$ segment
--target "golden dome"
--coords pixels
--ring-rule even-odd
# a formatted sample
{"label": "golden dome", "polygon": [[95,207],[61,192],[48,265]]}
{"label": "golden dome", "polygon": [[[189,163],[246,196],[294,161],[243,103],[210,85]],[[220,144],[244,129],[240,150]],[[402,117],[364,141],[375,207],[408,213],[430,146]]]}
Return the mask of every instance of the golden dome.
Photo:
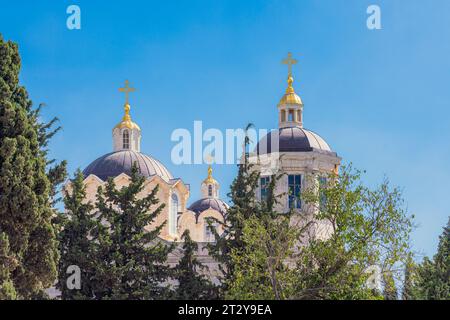
{"label": "golden dome", "polygon": [[141,130],[139,126],[131,120],[130,111],[130,105],[127,103],[125,103],[124,108],[125,113],[122,119],[122,121],[115,126],[114,129],[118,128],[120,129],[124,128]]}
{"label": "golden dome", "polygon": [[288,104],[298,104],[303,105],[301,98],[295,93],[293,86],[293,78],[291,74],[289,74],[287,82],[288,82],[288,87],[287,87],[285,95],[280,99],[279,105]]}

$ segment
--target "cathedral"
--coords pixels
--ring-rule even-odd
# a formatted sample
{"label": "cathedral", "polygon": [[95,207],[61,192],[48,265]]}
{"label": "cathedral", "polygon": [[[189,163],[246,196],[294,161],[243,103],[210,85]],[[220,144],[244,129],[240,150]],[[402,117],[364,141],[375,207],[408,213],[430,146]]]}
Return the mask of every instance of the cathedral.
{"label": "cathedral", "polygon": [[[212,242],[214,238],[207,222],[208,218],[214,218],[222,222],[227,215],[228,204],[219,198],[220,185],[213,177],[212,166],[208,168],[207,176],[200,186],[202,198],[195,201],[189,200],[190,192],[189,185],[180,178],[175,178],[162,163],[151,156],[141,152],[141,128],[131,118],[128,94],[134,90],[127,81],[121,91],[126,94],[123,119],[112,129],[112,152],[99,157],[86,167],[83,172],[88,201],[95,203],[97,189],[106,183],[108,178],[113,178],[117,188],[129,184],[132,165],[136,164],[141,174],[146,177],[144,193],[149,193],[158,185],[158,202],[166,204],[162,212],[152,224],[147,227],[149,231],[166,222],[160,234],[160,239],[171,242],[179,242],[184,230],[189,230],[193,240],[202,243]],[[299,214],[303,219],[308,216],[313,219],[314,212],[304,208],[299,197],[301,190],[308,186],[307,176],[314,175],[323,180],[328,174],[333,172],[337,174],[341,159],[317,133],[303,127],[303,101],[294,90],[292,68],[297,61],[290,55],[282,62],[289,67],[286,91],[277,105],[278,113],[278,130],[274,130],[261,139],[249,156],[249,160],[256,164],[251,168],[260,172],[260,183],[255,197],[262,200],[267,192],[267,186],[274,171],[284,174],[277,184],[275,192],[283,195],[277,207],[280,212],[286,212],[291,209],[304,214]],[[315,226],[314,235],[326,237],[326,226]],[[221,234],[220,224],[213,224]]]}
{"label": "cathedral", "polygon": [[116,185],[119,188],[129,183],[133,164],[135,164],[142,175],[147,178],[143,192],[148,194],[158,185],[158,192],[157,197],[160,203],[165,203],[163,210],[153,223],[147,227],[149,231],[166,222],[160,234],[160,239],[171,242],[179,241],[184,231],[188,229],[193,240],[199,242],[208,242],[212,241],[213,236],[207,222],[207,218],[211,217],[223,222],[228,207],[226,203],[219,198],[219,192],[220,184],[213,178],[211,165],[209,166],[208,175],[201,185],[202,198],[188,206],[190,192],[189,187],[181,178],[175,178],[161,162],[151,156],[141,152],[141,128],[131,119],[128,93],[133,91],[126,80],[125,87],[120,90],[126,93],[126,101],[124,107],[124,115],[122,119],[112,130],[113,151],[96,159],[83,170],[84,180],[86,188],[87,200],[95,204],[97,188],[106,183],[108,178],[113,178]]}

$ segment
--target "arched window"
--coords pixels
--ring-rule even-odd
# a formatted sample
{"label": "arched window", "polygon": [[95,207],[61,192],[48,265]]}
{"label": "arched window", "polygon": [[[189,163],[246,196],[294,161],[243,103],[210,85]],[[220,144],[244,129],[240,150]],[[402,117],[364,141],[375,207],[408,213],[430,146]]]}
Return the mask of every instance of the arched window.
{"label": "arched window", "polygon": [[177,222],[179,202],[178,197],[174,192],[171,197],[171,202],[169,218],[169,233],[173,235],[177,235]]}
{"label": "arched window", "polygon": [[124,130],[123,133],[123,149],[129,149],[130,147],[130,139],[129,132],[128,130]]}
{"label": "arched window", "polygon": [[209,184],[208,187],[208,195],[209,197],[213,197],[213,189],[211,184]]}
{"label": "arched window", "polygon": [[286,120],[286,111],[285,110],[281,110],[281,122],[285,122]]}
{"label": "arched window", "polygon": [[294,110],[289,110],[288,116],[288,120],[289,122],[293,122],[294,120]]}

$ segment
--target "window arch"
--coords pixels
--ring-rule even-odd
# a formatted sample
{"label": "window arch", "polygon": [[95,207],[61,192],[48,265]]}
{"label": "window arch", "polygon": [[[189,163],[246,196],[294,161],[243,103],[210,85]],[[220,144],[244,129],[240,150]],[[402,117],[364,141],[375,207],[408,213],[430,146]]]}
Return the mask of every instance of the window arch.
{"label": "window arch", "polygon": [[211,229],[212,226],[212,228],[218,232],[218,228],[219,224],[215,221],[212,221],[211,223],[211,227],[210,226],[210,225],[206,219],[204,222],[204,241],[207,242],[214,242],[215,240],[215,235]]}
{"label": "window arch", "polygon": [[123,133],[123,149],[129,149],[130,147],[130,137],[129,132],[128,130],[124,130]]}
{"label": "window arch", "polygon": [[177,222],[179,207],[179,202],[178,197],[174,192],[171,197],[171,203],[169,217],[169,233],[173,235],[177,235]]}

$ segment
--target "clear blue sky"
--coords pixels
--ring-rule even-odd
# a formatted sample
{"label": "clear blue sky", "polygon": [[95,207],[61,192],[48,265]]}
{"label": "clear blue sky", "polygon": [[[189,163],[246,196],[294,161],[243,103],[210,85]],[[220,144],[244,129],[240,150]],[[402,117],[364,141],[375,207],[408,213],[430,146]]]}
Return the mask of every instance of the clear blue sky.
{"label": "clear blue sky", "polygon": [[[239,128],[251,121],[261,128],[275,128],[277,124],[276,105],[285,88],[286,68],[279,63],[289,50],[300,60],[294,69],[295,85],[305,104],[305,126],[321,134],[346,162],[351,161],[357,167],[368,171],[366,177],[369,184],[376,184],[386,176],[403,190],[409,210],[416,215],[417,228],[413,237],[415,249],[428,254],[434,254],[438,237],[450,213],[450,18],[450,2],[446,0],[423,1],[417,0],[379,1],[351,0],[307,1],[91,1],[2,1],[0,8],[0,31],[5,38],[19,42],[23,63],[21,78],[35,104],[45,102],[48,106],[43,114],[46,119],[57,115],[64,129],[52,142],[52,156],[69,161],[70,172],[84,167],[99,156],[112,150],[111,129],[121,119],[123,98],[117,89],[128,78],[138,90],[132,97],[132,114],[143,130],[142,150],[162,161],[174,175],[191,184],[191,201],[199,197],[199,185],[206,174],[206,165],[177,166],[171,163],[170,152],[174,144],[169,138],[175,128],[193,128],[193,120],[202,120],[205,128]],[[80,5],[82,12],[82,30],[70,32],[66,27],[66,7],[71,4]],[[233,165],[215,167],[214,175],[222,184],[221,194],[224,198],[237,169]],[[381,6],[382,30],[369,31],[366,27],[366,9],[371,3]]]}

